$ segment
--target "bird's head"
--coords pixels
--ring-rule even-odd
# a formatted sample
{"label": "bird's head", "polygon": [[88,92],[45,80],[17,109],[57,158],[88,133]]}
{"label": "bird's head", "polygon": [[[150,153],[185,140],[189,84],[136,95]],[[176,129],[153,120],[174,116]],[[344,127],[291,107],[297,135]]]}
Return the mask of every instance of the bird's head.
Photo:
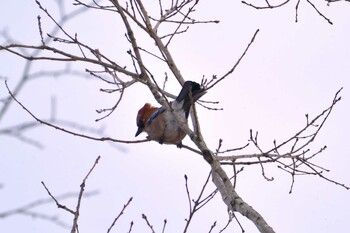
{"label": "bird's head", "polygon": [[146,123],[148,119],[153,112],[155,108],[150,105],[152,104],[146,103],[138,112],[136,120],[137,126],[138,128],[136,133],[135,136],[136,137],[141,133],[143,132],[146,125]]}

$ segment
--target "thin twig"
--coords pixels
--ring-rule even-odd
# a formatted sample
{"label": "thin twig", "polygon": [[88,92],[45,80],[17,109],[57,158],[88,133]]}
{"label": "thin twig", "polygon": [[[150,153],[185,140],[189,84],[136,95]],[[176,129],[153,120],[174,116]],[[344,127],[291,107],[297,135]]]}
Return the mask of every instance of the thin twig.
{"label": "thin twig", "polygon": [[167,224],[167,220],[165,218],[164,221],[164,225],[163,223],[162,233],[165,233],[165,229]]}
{"label": "thin twig", "polygon": [[107,232],[108,233],[110,232],[119,218],[123,215],[125,210],[131,202],[133,199],[133,197],[131,197],[126,204],[125,203],[122,209],[118,215],[113,221]]}
{"label": "thin twig", "polygon": [[211,85],[206,88],[206,90],[208,90],[215,86],[216,84],[220,82],[228,76],[234,71],[241,61],[245,56],[247,52],[255,40],[256,37],[259,31],[259,29],[257,29],[254,34],[250,41],[245,50],[240,57],[236,62],[232,68],[225,74]]}
{"label": "thin twig", "polygon": [[248,3],[245,1],[240,1],[244,4],[250,7],[252,7],[258,10],[265,9],[272,9],[281,7],[287,4],[290,0],[287,0],[279,4],[275,5],[266,4],[268,5],[266,6],[257,6],[250,3]]}
{"label": "thin twig", "polygon": [[78,133],[66,129],[42,120],[37,117],[20,102],[17,100],[9,88],[7,84],[7,81],[5,81],[5,84],[8,91],[11,97],[29,114],[37,121],[42,124],[69,134],[92,140],[101,141],[109,141],[123,143],[141,143],[149,141],[150,140],[144,139],[146,140],[141,140],[131,141],[114,139],[109,137],[95,137]]}
{"label": "thin twig", "polygon": [[80,190],[79,194],[76,208],[74,212],[74,216],[73,223],[71,231],[71,233],[75,233],[77,229],[78,225],[78,220],[80,213],[80,209],[83,193],[85,189],[85,185],[88,178],[91,173],[98,163],[100,158],[100,156],[98,156],[95,161],[93,165],[89,171],[88,173],[83,180],[83,181],[80,186]]}
{"label": "thin twig", "polygon": [[142,214],[142,218],[146,221],[147,226],[151,229],[152,233],[155,233],[154,229],[153,228],[153,227],[148,220],[147,216],[144,214]]}
{"label": "thin twig", "polygon": [[333,22],[320,12],[314,4],[309,0],[306,1],[314,8],[316,12],[330,24],[333,25]]}
{"label": "thin twig", "polygon": [[68,212],[74,215],[75,215],[75,212],[67,207],[59,203],[57,199],[53,196],[43,181],[41,181],[41,182],[45,189],[48,193],[50,197],[54,200],[58,208],[60,208],[67,211]]}

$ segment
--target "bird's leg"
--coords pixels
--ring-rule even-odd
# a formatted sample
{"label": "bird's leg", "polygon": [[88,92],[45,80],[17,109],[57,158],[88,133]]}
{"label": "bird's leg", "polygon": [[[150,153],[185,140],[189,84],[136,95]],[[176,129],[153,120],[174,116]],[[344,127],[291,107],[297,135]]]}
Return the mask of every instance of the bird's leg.
{"label": "bird's leg", "polygon": [[176,145],[177,147],[177,148],[181,149],[183,145],[181,141],[180,143]]}

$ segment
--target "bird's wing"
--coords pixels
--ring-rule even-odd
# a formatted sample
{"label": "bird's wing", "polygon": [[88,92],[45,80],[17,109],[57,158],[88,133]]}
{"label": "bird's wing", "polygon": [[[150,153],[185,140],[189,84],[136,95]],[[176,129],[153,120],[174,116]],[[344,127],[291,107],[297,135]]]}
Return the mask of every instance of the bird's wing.
{"label": "bird's wing", "polygon": [[166,110],[164,107],[161,107],[159,108],[151,114],[148,120],[147,121],[146,125],[149,125],[155,118]]}

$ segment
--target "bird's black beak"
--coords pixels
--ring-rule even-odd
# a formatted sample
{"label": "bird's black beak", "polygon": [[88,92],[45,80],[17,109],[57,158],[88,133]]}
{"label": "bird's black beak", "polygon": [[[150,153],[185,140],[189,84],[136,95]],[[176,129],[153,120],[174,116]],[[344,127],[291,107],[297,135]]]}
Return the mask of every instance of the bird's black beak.
{"label": "bird's black beak", "polygon": [[138,127],[138,129],[135,135],[136,138],[142,131],[143,133],[143,128],[142,127]]}

